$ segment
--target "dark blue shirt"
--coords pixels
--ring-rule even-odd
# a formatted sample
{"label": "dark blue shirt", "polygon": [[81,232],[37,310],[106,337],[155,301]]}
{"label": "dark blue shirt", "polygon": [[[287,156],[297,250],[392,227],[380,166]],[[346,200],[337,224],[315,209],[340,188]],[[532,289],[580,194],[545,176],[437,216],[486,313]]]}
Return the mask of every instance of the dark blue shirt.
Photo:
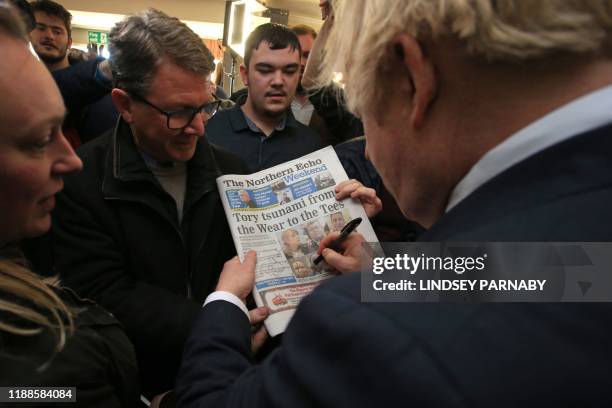
{"label": "dark blue shirt", "polygon": [[320,138],[316,132],[297,121],[288,109],[285,119],[281,121],[271,134],[267,136],[255,126],[253,122],[248,123],[245,115],[238,104],[231,109],[218,112],[206,126],[206,136],[210,143],[220,146],[242,158],[248,166],[250,172],[256,172],[300,157],[323,147]]}

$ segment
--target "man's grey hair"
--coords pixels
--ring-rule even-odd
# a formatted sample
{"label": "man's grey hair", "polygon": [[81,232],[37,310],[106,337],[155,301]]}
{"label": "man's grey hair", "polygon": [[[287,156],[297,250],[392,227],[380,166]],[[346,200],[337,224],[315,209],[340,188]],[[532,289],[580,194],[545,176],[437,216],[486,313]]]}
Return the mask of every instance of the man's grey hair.
{"label": "man's grey hair", "polygon": [[157,68],[164,61],[169,61],[184,69],[206,77],[211,74],[214,69],[214,63],[212,54],[199,37],[185,24],[176,18],[155,9],[149,9],[128,17],[116,24],[109,34],[109,44],[110,60],[115,86],[124,90],[129,93],[146,96]]}

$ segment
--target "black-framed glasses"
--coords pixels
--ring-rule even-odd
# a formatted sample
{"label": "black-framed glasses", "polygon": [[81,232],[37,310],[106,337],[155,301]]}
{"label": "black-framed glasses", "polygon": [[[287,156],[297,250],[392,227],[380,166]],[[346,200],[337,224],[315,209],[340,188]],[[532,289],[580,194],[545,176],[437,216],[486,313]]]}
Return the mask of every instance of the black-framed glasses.
{"label": "black-framed glasses", "polygon": [[221,100],[214,95],[214,101],[206,103],[198,108],[188,108],[170,111],[164,110],[153,104],[138,94],[130,93],[133,98],[151,107],[166,116],[167,120],[167,127],[172,130],[181,130],[187,127],[193,120],[196,114],[201,113],[203,118],[203,122],[205,123],[211,119],[215,114],[218,111]]}

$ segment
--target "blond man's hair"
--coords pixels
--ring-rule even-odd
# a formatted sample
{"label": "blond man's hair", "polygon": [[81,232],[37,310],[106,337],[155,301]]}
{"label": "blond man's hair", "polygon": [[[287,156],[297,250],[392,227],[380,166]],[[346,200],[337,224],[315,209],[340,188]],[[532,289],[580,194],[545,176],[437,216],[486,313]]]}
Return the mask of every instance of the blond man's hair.
{"label": "blond man's hair", "polygon": [[325,50],[320,85],[330,83],[335,71],[343,73],[346,80],[346,95],[350,109],[356,113],[378,99],[376,80],[390,44],[394,37],[400,33],[407,33],[420,40],[444,37],[458,39],[464,44],[467,55],[487,61],[508,63],[540,58],[559,53],[596,53],[609,51],[612,25],[612,0],[337,0],[332,3],[335,11],[335,23]]}

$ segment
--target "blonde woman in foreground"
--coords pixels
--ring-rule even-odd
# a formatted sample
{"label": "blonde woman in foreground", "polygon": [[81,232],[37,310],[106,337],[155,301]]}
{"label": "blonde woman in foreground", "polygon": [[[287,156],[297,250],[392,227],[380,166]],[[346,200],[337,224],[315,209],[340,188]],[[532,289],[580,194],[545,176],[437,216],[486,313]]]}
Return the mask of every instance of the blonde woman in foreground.
{"label": "blonde woman in foreground", "polygon": [[[50,214],[55,204],[55,196],[63,187],[62,175],[81,169],[82,164],[61,132],[65,110],[60,94],[48,71],[29,51],[22,26],[14,10],[5,1],[0,1],[0,45],[3,55],[0,61],[1,115],[0,140],[0,387],[10,387],[1,406],[19,404],[27,398],[34,398],[38,406],[56,397],[66,402],[66,406],[99,407],[133,407],[139,405],[139,390],[135,357],[132,346],[114,317],[93,303],[80,299],[71,292],[60,288],[56,280],[42,278],[31,272],[17,245],[20,240],[44,234],[51,226]],[[50,393],[40,391],[41,387],[61,387]],[[23,388],[36,387],[31,394]],[[53,406],[65,406],[54,402]]]}

